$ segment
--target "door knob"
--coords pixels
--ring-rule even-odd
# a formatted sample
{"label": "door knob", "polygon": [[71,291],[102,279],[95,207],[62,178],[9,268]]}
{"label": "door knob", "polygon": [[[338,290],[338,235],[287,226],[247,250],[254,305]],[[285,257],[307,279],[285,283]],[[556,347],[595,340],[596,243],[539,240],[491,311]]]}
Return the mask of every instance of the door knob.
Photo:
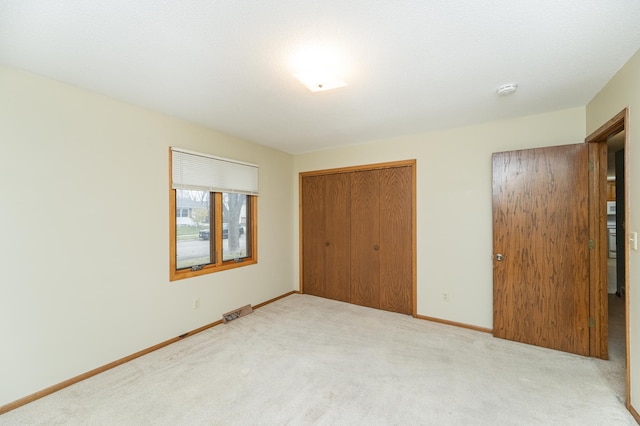
{"label": "door knob", "polygon": [[377,250],[375,251],[379,250],[379,246],[378,245],[374,245],[374,250]]}
{"label": "door knob", "polygon": [[498,261],[502,261],[504,257],[502,254],[496,254],[496,260]]}
{"label": "door knob", "polygon": [[329,242],[325,242],[325,246],[329,246],[331,244]]}

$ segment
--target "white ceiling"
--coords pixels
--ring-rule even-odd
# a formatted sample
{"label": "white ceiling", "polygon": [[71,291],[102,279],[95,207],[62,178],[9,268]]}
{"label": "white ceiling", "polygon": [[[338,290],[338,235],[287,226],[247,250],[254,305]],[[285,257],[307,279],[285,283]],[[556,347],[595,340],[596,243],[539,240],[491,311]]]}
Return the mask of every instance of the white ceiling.
{"label": "white ceiling", "polygon": [[[640,46],[640,0],[304,0],[0,0],[0,63],[23,69],[104,94],[134,104],[206,125],[217,130],[291,153],[301,153],[389,137],[586,105]],[[327,92],[311,93],[294,78],[289,57],[299,48],[313,42],[336,48],[344,60],[348,87]],[[502,83],[518,83],[519,91],[508,97],[497,97],[496,90]]]}

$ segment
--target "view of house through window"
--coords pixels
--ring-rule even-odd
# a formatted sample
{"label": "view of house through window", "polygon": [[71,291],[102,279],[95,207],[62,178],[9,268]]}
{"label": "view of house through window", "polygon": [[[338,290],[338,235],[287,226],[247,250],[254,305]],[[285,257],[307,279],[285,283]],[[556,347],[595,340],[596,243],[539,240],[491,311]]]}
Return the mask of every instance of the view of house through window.
{"label": "view of house through window", "polygon": [[176,269],[190,268],[195,265],[202,265],[212,263],[212,253],[210,241],[211,223],[211,210],[210,195],[209,191],[187,190],[176,190]]}

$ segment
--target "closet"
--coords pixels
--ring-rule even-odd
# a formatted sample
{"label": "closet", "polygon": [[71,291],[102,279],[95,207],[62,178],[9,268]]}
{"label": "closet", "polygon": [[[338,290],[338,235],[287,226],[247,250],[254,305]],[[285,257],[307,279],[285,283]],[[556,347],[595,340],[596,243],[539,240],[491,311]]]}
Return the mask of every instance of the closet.
{"label": "closet", "polygon": [[301,214],[301,276],[303,293],[400,313],[412,314],[414,297],[414,181],[415,160],[343,169],[304,173],[300,174]]}

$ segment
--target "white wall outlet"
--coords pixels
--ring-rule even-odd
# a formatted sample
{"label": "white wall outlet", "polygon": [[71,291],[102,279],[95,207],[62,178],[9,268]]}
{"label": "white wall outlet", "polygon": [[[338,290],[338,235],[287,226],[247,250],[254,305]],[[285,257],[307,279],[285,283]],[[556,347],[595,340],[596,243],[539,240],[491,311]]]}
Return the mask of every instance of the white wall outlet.
{"label": "white wall outlet", "polygon": [[445,292],[444,293],[443,291],[442,296],[443,301],[448,302],[449,300],[449,293]]}
{"label": "white wall outlet", "polygon": [[193,309],[199,309],[200,307],[200,300],[201,299],[197,298],[193,300]]}

